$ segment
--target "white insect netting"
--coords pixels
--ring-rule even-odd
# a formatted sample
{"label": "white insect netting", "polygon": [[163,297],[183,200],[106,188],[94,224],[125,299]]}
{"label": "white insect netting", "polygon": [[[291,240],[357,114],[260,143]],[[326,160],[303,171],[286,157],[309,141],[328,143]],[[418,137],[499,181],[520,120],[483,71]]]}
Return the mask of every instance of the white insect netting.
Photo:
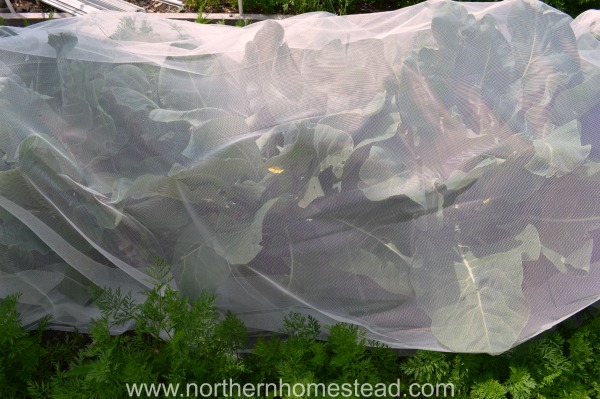
{"label": "white insect netting", "polygon": [[219,309],[231,309],[250,327],[276,332],[289,310],[313,315],[327,325],[341,320],[363,326],[370,336],[394,347],[496,353],[512,348],[600,298],[600,14],[588,10],[576,20],[538,1],[512,0],[495,3],[458,3],[434,0],[393,12],[338,17],[325,13],[311,13],[279,21],[266,21],[242,28],[168,21],[151,15],[100,13],[0,31],[0,298],[20,291],[19,309],[27,326],[51,313],[53,329],[85,328],[98,313],[88,290],[91,285],[114,287],[137,293],[149,285],[146,269],[156,255],[171,263],[175,287],[192,299],[205,288],[216,293]]}

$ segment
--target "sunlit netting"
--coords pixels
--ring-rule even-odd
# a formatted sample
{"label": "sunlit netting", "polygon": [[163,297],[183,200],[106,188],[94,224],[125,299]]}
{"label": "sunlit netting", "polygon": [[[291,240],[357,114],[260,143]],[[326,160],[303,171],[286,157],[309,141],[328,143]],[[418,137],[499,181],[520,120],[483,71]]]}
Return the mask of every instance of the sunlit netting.
{"label": "sunlit netting", "polygon": [[44,314],[51,314],[53,329],[85,328],[98,313],[88,287],[117,287],[137,294],[149,285],[146,268],[157,255],[173,265],[173,285],[192,299],[205,289],[215,292],[220,310],[231,309],[250,327],[276,332],[289,310],[313,315],[326,325],[341,321],[362,325],[369,335],[396,347],[495,353],[513,347],[600,298],[600,12],[588,11],[575,20],[538,1],[509,0],[497,3],[462,3],[431,1],[393,12],[342,17],[315,12],[279,21],[266,21],[243,28],[169,21],[148,15],[98,14],[46,22],[26,28],[0,28],[0,298],[20,291],[20,309],[25,324],[32,327]]}

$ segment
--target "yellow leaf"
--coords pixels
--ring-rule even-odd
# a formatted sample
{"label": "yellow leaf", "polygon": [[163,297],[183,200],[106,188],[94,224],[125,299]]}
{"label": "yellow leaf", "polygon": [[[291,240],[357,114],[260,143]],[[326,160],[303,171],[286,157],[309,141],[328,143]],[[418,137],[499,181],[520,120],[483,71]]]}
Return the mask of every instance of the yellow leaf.
{"label": "yellow leaf", "polygon": [[276,167],[272,167],[268,168],[268,171],[275,174],[280,174],[285,171],[283,169],[279,167],[275,166]]}

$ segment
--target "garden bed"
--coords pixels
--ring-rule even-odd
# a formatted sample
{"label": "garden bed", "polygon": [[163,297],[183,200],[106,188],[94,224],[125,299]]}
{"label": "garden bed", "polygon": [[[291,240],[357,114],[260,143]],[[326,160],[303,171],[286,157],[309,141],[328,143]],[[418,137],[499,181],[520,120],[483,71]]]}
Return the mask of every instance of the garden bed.
{"label": "garden bed", "polygon": [[[49,19],[55,19],[73,17],[69,13],[63,13],[34,12],[30,13],[0,13],[0,20],[4,18],[6,25],[21,25],[25,20],[28,23],[34,23]],[[242,17],[237,14],[211,13],[207,14],[203,14],[203,19],[211,21],[225,21],[225,23],[235,23],[235,21],[259,21],[269,19],[282,19],[288,17],[281,15],[244,14]],[[198,18],[198,14],[194,13],[153,13],[156,18],[165,18],[175,20],[194,21]]]}
{"label": "garden bed", "polygon": [[[393,1],[373,0],[330,0],[322,3],[314,0],[246,0],[243,4],[244,18],[239,17],[238,12],[237,0],[182,0],[185,5],[183,9],[163,3],[158,0],[125,0],[142,8],[148,13],[166,14],[172,13],[197,15],[199,7],[203,6],[204,20],[215,21],[238,19],[253,21],[268,19],[274,14],[287,14],[291,15],[314,11],[325,11],[340,14],[372,13],[392,10],[416,4],[424,0],[397,0]],[[3,0],[0,0],[0,20],[36,22],[58,16],[58,12],[39,0],[12,0],[11,2],[19,16],[6,16],[9,11]],[[574,17],[589,8],[598,7],[597,1],[585,1],[566,4],[561,0],[545,0],[546,3],[563,11]],[[195,18],[185,16],[177,19],[190,20],[195,20]],[[71,15],[66,14],[60,17],[66,17]],[[12,25],[20,23],[13,21]]]}
{"label": "garden bed", "polygon": [[[26,19],[31,22],[56,17],[62,13],[38,0],[12,0],[11,2],[17,14],[21,15],[11,17],[6,15],[10,12],[4,3],[4,0],[0,0],[0,15],[7,20],[22,20]],[[183,9],[163,3],[158,0],[126,0],[129,2],[144,9],[148,13],[164,13],[193,14],[197,16],[200,0],[193,0],[183,1],[185,5]],[[207,2],[203,10],[207,20],[237,19],[232,17],[238,13],[237,0],[212,0]],[[279,11],[272,5],[268,6],[258,2],[254,1],[244,4],[244,18],[253,21],[271,18],[270,14],[274,14],[285,9],[291,11],[283,2]],[[397,7],[389,7],[388,3],[375,8],[370,0],[355,3],[351,12],[368,13],[388,10]],[[197,19],[186,16],[178,19]],[[305,12],[310,11],[304,9],[298,10]],[[71,16],[66,13],[62,17]],[[329,12],[337,11],[332,8]]]}
{"label": "garden bed", "polygon": [[[43,2],[34,0],[13,0],[12,4],[16,12],[21,14],[26,13],[51,13],[54,9]],[[129,0],[127,1],[145,9],[148,13],[176,12],[177,8],[160,2],[157,0]],[[187,12],[191,12],[191,8],[186,6]],[[0,3],[0,9],[5,6]],[[2,12],[9,12],[7,9]]]}
{"label": "garden bed", "polygon": [[[10,297],[0,303],[0,396],[19,398],[91,397],[106,398],[126,397],[131,385],[146,383],[159,387],[164,384],[182,382],[220,383],[226,379],[247,385],[286,383],[304,389],[311,384],[354,384],[388,387],[385,397],[393,397],[388,388],[397,383],[398,397],[419,392],[425,397],[435,390],[436,397],[505,398],[535,398],[596,397],[600,391],[597,378],[600,368],[600,315],[585,310],[563,322],[554,329],[499,356],[483,354],[452,354],[421,351],[408,357],[382,345],[367,340],[357,327],[340,323],[328,328],[328,341],[321,340],[321,327],[315,319],[292,313],[285,317],[280,333],[251,340],[243,324],[232,314],[220,319],[214,309],[214,297],[202,296],[189,309],[185,299],[181,299],[162,284],[158,284],[149,294],[144,306],[127,307],[127,298],[116,292],[106,292],[98,299],[103,308],[103,316],[94,322],[91,335],[74,332],[43,331],[26,332],[19,328],[20,317],[16,309],[16,298]],[[117,314],[138,320],[136,330],[112,337],[107,328]],[[161,328],[167,328],[173,339],[166,340],[158,336]],[[165,302],[157,301],[161,288],[166,288]]]}
{"label": "garden bed", "polygon": [[[194,13],[198,11],[200,0],[193,0],[183,1],[185,7],[178,12],[178,8],[161,2],[157,0],[127,0],[128,2],[143,8],[150,13],[164,13],[173,12]],[[12,0],[11,2],[17,13],[34,13],[51,12],[53,8],[38,0]],[[233,14],[238,12],[237,0],[223,1],[225,0],[213,0],[206,3],[204,12],[209,13]],[[258,14],[262,13],[267,14],[273,14],[276,10],[272,7],[264,6],[255,1],[253,2],[244,2],[244,11],[249,13]],[[352,11],[369,13],[370,12],[384,11],[392,9],[384,5],[381,7],[373,7],[372,3],[367,0],[355,4]],[[5,9],[4,0],[0,0],[0,10]]]}

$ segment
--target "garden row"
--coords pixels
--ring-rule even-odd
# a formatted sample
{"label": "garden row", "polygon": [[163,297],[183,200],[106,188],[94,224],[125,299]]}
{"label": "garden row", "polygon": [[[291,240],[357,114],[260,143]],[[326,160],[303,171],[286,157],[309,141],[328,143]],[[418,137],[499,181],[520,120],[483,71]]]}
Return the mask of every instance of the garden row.
{"label": "garden row", "polygon": [[[128,396],[127,384],[156,383],[216,383],[233,380],[240,384],[285,383],[297,388],[289,397],[310,384],[364,384],[392,386],[399,383],[401,396],[422,392],[422,397],[435,396],[435,387],[444,387],[446,397],[487,399],[504,398],[600,398],[600,316],[585,311],[560,324],[558,328],[498,356],[475,354],[451,354],[421,351],[410,357],[400,357],[397,352],[376,342],[368,341],[356,326],[338,324],[327,328],[328,340],[321,340],[321,327],[315,319],[291,312],[285,319],[280,333],[250,344],[245,326],[231,313],[221,318],[215,308],[213,295],[204,294],[191,304],[169,286],[169,267],[161,260],[147,270],[153,279],[153,288],[147,291],[145,304],[134,304],[130,296],[117,291],[95,289],[94,299],[102,310],[102,316],[92,322],[89,335],[76,332],[64,333],[44,330],[45,320],[37,331],[28,332],[21,329],[15,296],[0,302],[0,398],[120,398]],[[134,331],[113,337],[109,332],[113,326],[133,320],[137,323]]]}
{"label": "garden row", "polygon": [[[185,8],[181,14],[160,12],[159,14],[171,18],[183,20],[193,20],[204,23],[214,22],[227,23],[234,23],[239,26],[262,20],[268,17],[299,14],[317,11],[323,11],[341,15],[376,12],[390,11],[420,3],[425,0],[270,0],[243,0],[243,17],[237,14],[239,9],[238,0],[184,0]],[[11,14],[4,13],[0,14],[0,25],[26,25],[44,20],[69,16],[70,14],[56,13],[48,6],[36,0],[32,0],[33,8],[43,12]],[[589,9],[600,8],[600,0],[542,0],[546,3],[574,17]],[[149,3],[144,0],[127,0],[146,9]],[[472,1],[481,2],[485,0],[469,0]]]}
{"label": "garden row", "polygon": [[[243,0],[244,12],[262,14],[298,14],[316,11],[324,11],[341,15],[394,10],[423,2],[425,0]],[[546,3],[574,17],[588,9],[600,7],[599,0],[542,0]],[[186,0],[187,5],[195,9],[203,9],[209,12],[221,12],[225,9],[238,9],[238,0]],[[469,1],[481,2],[484,0],[470,0]]]}

